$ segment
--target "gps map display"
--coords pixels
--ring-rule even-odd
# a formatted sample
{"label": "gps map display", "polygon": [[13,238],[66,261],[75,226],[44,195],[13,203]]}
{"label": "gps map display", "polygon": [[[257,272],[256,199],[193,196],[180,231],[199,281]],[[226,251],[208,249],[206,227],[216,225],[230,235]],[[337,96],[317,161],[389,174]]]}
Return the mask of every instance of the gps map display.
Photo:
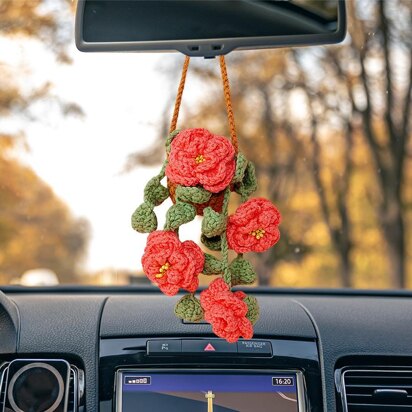
{"label": "gps map display", "polygon": [[299,412],[296,374],[273,374],[267,373],[261,374],[245,373],[233,375],[227,373],[203,372],[199,371],[182,373],[148,373],[140,372],[123,372],[118,379],[121,386],[117,406],[123,412],[141,411],[160,412],[251,412],[267,412],[271,411],[286,412]]}

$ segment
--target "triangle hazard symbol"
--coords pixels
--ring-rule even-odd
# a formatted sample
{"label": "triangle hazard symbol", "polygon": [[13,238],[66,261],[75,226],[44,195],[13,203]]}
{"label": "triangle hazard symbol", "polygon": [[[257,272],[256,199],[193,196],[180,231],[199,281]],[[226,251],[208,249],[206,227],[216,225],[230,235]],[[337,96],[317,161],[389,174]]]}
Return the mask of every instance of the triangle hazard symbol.
{"label": "triangle hazard symbol", "polygon": [[211,343],[208,343],[204,349],[204,351],[216,351],[216,350]]}

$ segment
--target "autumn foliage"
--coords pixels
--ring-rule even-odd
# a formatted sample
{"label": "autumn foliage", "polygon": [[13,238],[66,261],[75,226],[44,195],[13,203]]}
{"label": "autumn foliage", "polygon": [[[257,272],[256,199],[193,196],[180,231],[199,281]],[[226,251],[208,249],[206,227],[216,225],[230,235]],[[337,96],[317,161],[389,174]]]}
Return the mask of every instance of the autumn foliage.
{"label": "autumn foliage", "polygon": [[[412,115],[412,43],[411,39],[412,3],[407,1],[348,0],[349,34],[343,45],[253,52],[237,52],[229,55],[228,60],[240,148],[255,164],[259,182],[259,195],[268,198],[282,210],[282,236],[278,247],[256,257],[260,285],[383,288],[412,288]],[[182,122],[185,127],[212,127],[213,133],[228,134],[224,101],[218,98],[219,75],[212,62],[198,61],[194,70],[209,94],[203,93],[198,104],[186,107],[186,115]]]}
{"label": "autumn foliage", "polygon": [[[24,131],[19,129],[8,132],[0,131],[0,284],[8,283],[17,279],[27,270],[39,268],[47,268],[56,272],[61,282],[76,283],[87,245],[89,226],[86,220],[75,218],[65,204],[59,199],[48,185],[18,159],[17,153],[24,153],[27,148]],[[9,0],[1,0],[0,5],[0,34],[4,36],[24,36],[37,39],[47,44],[57,60],[63,63],[69,63],[66,47],[71,36],[66,26],[71,24],[71,1],[60,2],[58,10],[45,8],[42,0],[19,1]],[[22,87],[21,79],[6,64],[2,64],[0,55],[0,115],[3,119],[10,119],[20,126],[26,119],[37,120],[30,108],[37,102],[48,101],[61,109],[62,115],[81,114],[81,108],[76,104],[62,101],[51,94],[51,86],[48,82],[34,89]],[[62,24],[65,13],[67,17],[66,23]]]}

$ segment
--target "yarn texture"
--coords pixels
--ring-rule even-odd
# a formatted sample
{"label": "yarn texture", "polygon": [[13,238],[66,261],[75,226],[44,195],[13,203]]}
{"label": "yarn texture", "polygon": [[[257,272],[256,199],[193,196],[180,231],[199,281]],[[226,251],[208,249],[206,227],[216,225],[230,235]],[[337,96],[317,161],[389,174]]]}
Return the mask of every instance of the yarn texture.
{"label": "yarn texture", "polygon": [[229,140],[222,136],[213,135],[208,130],[201,128],[183,130],[173,139],[169,156],[169,162],[166,168],[166,176],[174,183],[185,186],[194,186],[201,184],[203,188],[213,193],[217,193],[226,188],[233,178],[235,170],[235,152],[233,147]]}
{"label": "yarn texture", "polygon": [[164,202],[169,196],[168,189],[161,184],[160,181],[161,180],[159,176],[156,176],[149,181],[146,186],[144,190],[144,197],[145,201],[154,205],[157,206]]}
{"label": "yarn texture", "polygon": [[148,278],[159,286],[160,290],[167,295],[171,296],[176,294],[180,288],[184,289],[190,292],[195,292],[198,287],[199,281],[198,277],[202,270],[204,265],[204,255],[201,249],[192,241],[181,242],[175,232],[169,231],[155,231],[149,235],[142,260],[143,269]]}
{"label": "yarn texture", "polygon": [[257,299],[253,296],[247,296],[243,299],[246,304],[248,308],[247,315],[246,313],[246,318],[254,325],[257,321],[259,318],[260,312],[258,303]]}
{"label": "yarn texture", "polygon": [[138,207],[133,214],[131,220],[132,227],[137,231],[141,233],[149,233],[157,229],[158,221],[157,223],[157,218],[153,210],[153,205],[149,203],[145,202]]}
{"label": "yarn texture", "polygon": [[[144,190],[144,201],[132,215],[132,227],[140,233],[150,233],[142,260],[143,269],[147,277],[165,294],[171,296],[175,295],[182,289],[191,293],[182,297],[175,306],[175,316],[190,322],[197,322],[203,319],[210,323],[215,334],[229,342],[234,342],[241,337],[248,339],[253,336],[253,326],[259,318],[259,306],[256,298],[240,291],[232,292],[231,286],[250,285],[256,281],[257,276],[253,266],[242,254],[249,252],[263,252],[275,244],[280,238],[279,226],[281,219],[278,209],[270,202],[264,198],[247,199],[257,186],[254,166],[241,153],[237,153],[228,138],[214,135],[205,129],[197,128],[171,134],[166,141],[166,152],[168,156],[159,174],[150,180]],[[200,208],[203,212],[201,243],[210,251],[221,254],[221,258],[204,252],[192,241],[180,242],[178,233],[181,226],[194,220]],[[153,209],[166,199],[166,190],[175,203],[167,210],[164,230],[157,230],[158,221]],[[199,274],[218,276],[197,299],[194,294],[199,286]],[[232,190],[240,194],[242,203],[232,215],[228,215],[229,200]],[[173,182],[174,192],[170,191],[171,185],[163,186],[161,180],[166,177]],[[209,204],[216,195],[219,200],[218,211]],[[229,262],[229,248],[239,254]]]}
{"label": "yarn texture", "polygon": [[227,218],[222,214],[215,212],[210,206],[204,209],[202,225],[202,233],[209,238],[222,234],[226,230]]}
{"label": "yarn texture", "polygon": [[203,271],[203,274],[208,275],[212,275],[221,274],[223,271],[223,262],[220,260],[209,254],[205,253],[205,259]]}
{"label": "yarn texture", "polygon": [[[203,128],[180,130],[176,128],[190,58],[186,57],[179,86],[169,134],[165,141],[166,158],[159,173],[148,182],[144,190],[144,201],[133,213],[131,221],[133,229],[141,233],[149,233],[142,260],[143,270],[150,281],[159,287],[164,294],[174,296],[181,290],[188,292],[177,301],[174,312],[178,318],[190,322],[207,321],[216,335],[232,343],[240,338],[249,339],[253,338],[253,325],[259,320],[259,305],[256,298],[241,291],[232,292],[232,286],[250,285],[257,281],[257,275],[252,264],[243,254],[250,252],[264,252],[278,242],[280,237],[279,226],[281,222],[280,212],[271,202],[262,198],[248,199],[258,189],[254,165],[239,150],[228,79],[224,57],[220,56],[220,67],[230,133],[230,138],[214,134]],[[179,238],[180,227],[193,221],[198,216],[203,216],[200,241],[203,249],[208,249],[210,253],[204,252],[197,244],[190,240],[182,242]],[[164,230],[158,230],[158,221],[154,209],[170,197],[174,204],[167,210]],[[200,274],[214,278],[206,289],[196,298]],[[229,202],[233,193],[240,201],[240,206],[229,217]],[[234,259],[230,250],[238,253]]]}
{"label": "yarn texture", "polygon": [[190,222],[194,219],[196,215],[196,211],[194,207],[190,204],[182,202],[178,202],[170,208],[167,212],[165,229],[170,230],[176,230],[182,225],[186,223]]}
{"label": "yarn texture", "polygon": [[201,236],[201,241],[205,247],[206,246],[209,249],[213,251],[220,251],[222,247],[222,241],[221,236],[208,237],[203,234]]}
{"label": "yarn texture", "polygon": [[180,318],[187,321],[193,322],[197,322],[203,319],[204,313],[199,300],[194,295],[190,294],[191,295],[186,295],[177,302],[175,309],[175,315]]}
{"label": "yarn texture", "polygon": [[241,285],[247,285],[251,284],[255,282],[257,277],[253,265],[242,256],[239,256],[233,260],[230,265],[229,270],[231,274],[231,282],[232,286]]}
{"label": "yarn texture", "polygon": [[213,281],[205,291],[201,292],[200,297],[200,302],[204,312],[205,320],[211,324],[214,333],[218,336],[223,338],[232,343],[237,341],[241,337],[247,339],[251,339],[253,335],[253,329],[251,321],[246,317],[248,310],[248,306],[243,300],[247,295],[243,292],[239,291],[235,292],[231,292],[228,285],[220,278]]}
{"label": "yarn texture", "polygon": [[234,186],[236,192],[242,197],[242,201],[244,201],[250,196],[257,190],[257,183],[254,164],[249,161],[244,171],[244,174],[241,181]]}
{"label": "yarn texture", "polygon": [[178,186],[176,189],[176,198],[178,201],[189,202],[197,204],[201,204],[209,201],[212,195],[213,194],[204,189],[200,187],[190,187]]}
{"label": "yarn texture", "polygon": [[236,210],[235,214],[230,216],[228,222],[227,233],[229,248],[239,253],[253,252],[264,252],[278,242],[280,235],[278,227],[281,220],[280,212],[272,203],[265,199],[260,198],[250,200],[243,204]]}

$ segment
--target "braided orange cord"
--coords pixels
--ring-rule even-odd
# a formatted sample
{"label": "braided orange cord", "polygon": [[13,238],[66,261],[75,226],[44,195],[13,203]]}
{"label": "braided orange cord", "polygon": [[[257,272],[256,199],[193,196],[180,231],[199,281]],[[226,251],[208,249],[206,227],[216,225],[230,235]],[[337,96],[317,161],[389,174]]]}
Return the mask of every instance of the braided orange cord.
{"label": "braided orange cord", "polygon": [[223,55],[219,57],[220,61],[221,74],[223,83],[224,95],[229,123],[232,144],[234,148],[236,153],[238,153],[238,143],[236,130],[233,110],[231,98],[230,88],[226,65],[225,61],[225,57]]}
{"label": "braided orange cord", "polygon": [[[231,98],[230,87],[226,66],[225,60],[225,56],[220,56],[220,65],[224,94],[225,102],[229,124],[230,129],[231,141],[236,153],[238,153],[238,142],[236,130],[233,110]],[[190,61],[190,57],[186,56],[183,66],[182,71],[181,77],[176,98],[174,110],[169,132],[170,133],[176,130],[179,113],[188,70]]]}
{"label": "braided orange cord", "polygon": [[175,105],[172,119],[170,127],[169,133],[171,133],[176,130],[177,123],[181,104],[183,92],[184,90],[186,79],[190,61],[190,57],[186,55],[185,60],[183,66],[181,77],[177,94],[175,102]]}

